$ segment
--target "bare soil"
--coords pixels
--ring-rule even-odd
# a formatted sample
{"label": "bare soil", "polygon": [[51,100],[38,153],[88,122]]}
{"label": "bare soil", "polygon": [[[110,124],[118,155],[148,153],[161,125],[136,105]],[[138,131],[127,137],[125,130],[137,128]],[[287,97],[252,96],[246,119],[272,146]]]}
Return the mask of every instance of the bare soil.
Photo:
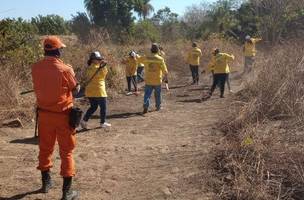
{"label": "bare soil", "polygon": [[[185,84],[190,81],[190,77],[183,74],[189,74],[188,68],[174,73],[174,79],[171,84],[172,90],[164,92],[163,110],[159,112],[153,111],[155,106],[152,102],[151,112],[145,116],[141,116],[142,109],[143,93],[139,97],[122,95],[109,101],[108,121],[114,126],[106,130],[97,128],[99,124],[97,116],[89,122],[91,130],[77,133],[78,141],[74,156],[76,162],[77,174],[74,180],[74,187],[80,191],[81,199],[90,200],[158,200],[167,199],[190,200],[207,200],[216,199],[208,183],[211,168],[208,164],[213,154],[212,149],[219,144],[222,136],[216,129],[215,123],[225,115],[230,97],[220,99],[216,93],[210,100],[200,103],[200,98],[205,86],[190,86]],[[36,170],[38,150],[37,140],[32,138],[33,134],[33,128],[19,129],[0,128],[0,199],[22,199],[33,200],[60,199],[61,193],[62,180],[59,175],[60,159],[57,150],[54,155],[54,167],[51,172],[55,187],[47,194],[40,194],[36,191],[40,188],[40,172]],[[209,85],[210,81],[205,74],[203,83]],[[236,82],[233,87],[237,87]]]}

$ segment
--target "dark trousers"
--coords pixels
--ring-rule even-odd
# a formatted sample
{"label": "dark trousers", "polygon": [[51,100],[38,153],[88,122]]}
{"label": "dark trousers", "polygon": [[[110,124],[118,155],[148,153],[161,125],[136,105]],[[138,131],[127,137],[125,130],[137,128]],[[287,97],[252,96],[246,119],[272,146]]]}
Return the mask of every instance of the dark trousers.
{"label": "dark trousers", "polygon": [[191,74],[192,74],[193,83],[198,83],[199,81],[199,66],[195,65],[190,65]]}
{"label": "dark trousers", "polygon": [[227,78],[227,74],[225,73],[221,74],[214,74],[213,83],[212,87],[211,88],[211,92],[210,90],[211,96],[218,85],[220,88],[221,97],[224,97],[225,85]]}
{"label": "dark trousers", "polygon": [[105,123],[106,119],[106,110],[107,108],[106,103],[107,105],[106,97],[89,97],[90,107],[87,111],[83,119],[83,120],[87,122],[95,112],[97,109],[99,105],[100,108],[100,122],[101,124]]}
{"label": "dark trousers", "polygon": [[132,83],[136,92],[137,90],[137,81],[136,80],[137,76],[129,76],[131,77],[127,77],[128,91],[129,92],[131,92],[131,85]]}

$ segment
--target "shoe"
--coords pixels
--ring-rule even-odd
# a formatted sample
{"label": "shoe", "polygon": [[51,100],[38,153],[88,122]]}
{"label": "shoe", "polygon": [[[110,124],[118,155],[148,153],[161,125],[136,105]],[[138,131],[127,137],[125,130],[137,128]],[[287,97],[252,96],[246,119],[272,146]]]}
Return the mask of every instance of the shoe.
{"label": "shoe", "polygon": [[82,129],[88,129],[88,126],[86,121],[82,120],[81,119],[80,125]]}
{"label": "shoe", "polygon": [[101,128],[106,128],[111,127],[111,124],[106,122],[101,124]]}
{"label": "shoe", "polygon": [[44,193],[48,193],[49,191],[52,187],[53,186],[50,174],[50,173],[49,169],[48,171],[43,171],[41,172],[42,180],[42,185],[41,192]]}
{"label": "shoe", "polygon": [[133,93],[136,95],[137,96],[141,93],[137,91]]}
{"label": "shoe", "polygon": [[229,90],[230,93],[233,93],[233,90]]}
{"label": "shoe", "polygon": [[133,92],[127,92],[126,95],[128,96],[133,95]]}
{"label": "shoe", "polygon": [[205,101],[211,98],[211,96],[209,94],[208,96],[204,96],[201,98],[201,102]]}
{"label": "shoe", "polygon": [[60,200],[77,200],[79,196],[79,194],[76,190],[72,190],[71,188],[72,182],[72,177],[64,177],[63,180],[62,197],[62,199]]}
{"label": "shoe", "polygon": [[162,109],[162,107],[156,107],[156,111],[161,111]]}
{"label": "shoe", "polygon": [[148,108],[144,108],[143,113],[144,114],[148,113]]}
{"label": "shoe", "polygon": [[221,98],[225,98],[222,94],[220,97]]}

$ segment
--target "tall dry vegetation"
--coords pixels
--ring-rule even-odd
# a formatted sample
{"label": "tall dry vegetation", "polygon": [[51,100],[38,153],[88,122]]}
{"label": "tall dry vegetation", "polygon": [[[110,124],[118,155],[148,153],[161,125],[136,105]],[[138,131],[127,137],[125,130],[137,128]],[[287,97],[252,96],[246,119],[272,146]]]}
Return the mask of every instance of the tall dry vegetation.
{"label": "tall dry vegetation", "polygon": [[303,127],[304,123],[303,117],[304,105],[304,84],[303,80],[304,76],[304,53],[302,41],[295,41],[273,47],[264,53],[257,61],[255,65],[257,77],[253,82],[248,83],[246,87],[238,93],[235,100],[231,106],[231,116],[221,124],[222,130],[226,133],[223,148],[219,151],[217,156],[213,163],[216,170],[215,176],[219,179],[213,183],[221,199],[255,200],[286,199],[300,200],[304,198],[304,170],[303,145],[304,131]]}

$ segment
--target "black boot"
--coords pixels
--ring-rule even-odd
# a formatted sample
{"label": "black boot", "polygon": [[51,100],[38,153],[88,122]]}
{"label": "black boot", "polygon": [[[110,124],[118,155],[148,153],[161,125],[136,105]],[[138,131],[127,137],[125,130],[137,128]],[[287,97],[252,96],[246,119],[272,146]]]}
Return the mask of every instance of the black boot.
{"label": "black boot", "polygon": [[50,174],[50,173],[49,169],[48,171],[41,171],[42,179],[42,185],[41,192],[44,193],[48,193],[49,191],[52,187],[52,182]]}
{"label": "black boot", "polygon": [[63,186],[62,190],[63,194],[62,195],[62,199],[60,200],[75,200],[77,199],[79,195],[78,192],[71,189],[72,181],[72,177],[64,177],[63,180]]}

